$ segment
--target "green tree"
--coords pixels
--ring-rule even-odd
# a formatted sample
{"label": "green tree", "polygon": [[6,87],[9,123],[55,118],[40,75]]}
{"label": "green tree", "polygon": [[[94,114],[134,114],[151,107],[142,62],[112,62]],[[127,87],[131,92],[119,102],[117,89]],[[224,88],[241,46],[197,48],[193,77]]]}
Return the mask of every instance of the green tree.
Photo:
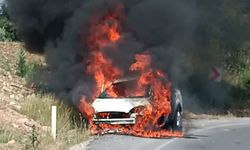
{"label": "green tree", "polygon": [[11,21],[7,13],[6,5],[4,4],[0,7],[2,8],[0,14],[0,41],[15,41],[17,40],[17,36],[16,31],[14,25]]}

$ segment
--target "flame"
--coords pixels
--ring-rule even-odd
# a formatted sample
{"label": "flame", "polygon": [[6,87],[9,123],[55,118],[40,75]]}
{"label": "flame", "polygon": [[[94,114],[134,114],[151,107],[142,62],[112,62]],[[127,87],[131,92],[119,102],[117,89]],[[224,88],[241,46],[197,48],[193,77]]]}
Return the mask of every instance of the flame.
{"label": "flame", "polygon": [[115,14],[109,14],[109,15],[102,18],[102,22],[100,24],[98,21],[93,23],[92,24],[90,28],[90,33],[87,42],[88,47],[91,51],[89,58],[89,60],[86,72],[88,74],[93,76],[96,82],[96,91],[94,95],[93,93],[93,98],[100,94],[101,90],[107,88],[113,81],[115,79],[123,74],[122,70],[116,67],[115,66],[110,58],[106,57],[103,51],[104,48],[109,44],[117,42],[120,38],[119,28],[118,21]]}
{"label": "flame", "polygon": [[[119,5],[115,10],[115,11],[106,15],[100,20],[95,20],[91,22],[87,43],[90,54],[87,63],[88,65],[86,71],[87,75],[93,76],[96,82],[96,89],[90,101],[85,98],[87,97],[83,97],[80,102],[80,110],[87,119],[90,124],[90,129],[92,133],[97,134],[105,133],[106,130],[115,130],[122,134],[146,137],[168,137],[172,136],[177,137],[182,137],[184,133],[180,132],[169,131],[160,129],[162,125],[158,125],[158,119],[163,115],[169,115],[171,111],[170,100],[171,95],[170,88],[171,84],[166,84],[163,79],[167,79],[167,76],[161,71],[152,68],[151,63],[152,62],[150,54],[145,53],[136,55],[135,58],[135,62],[130,66],[129,71],[132,72],[139,72],[139,77],[133,90],[129,91],[135,95],[144,95],[144,88],[150,85],[153,92],[153,101],[152,105],[148,105],[144,110],[144,115],[139,116],[135,125],[115,125],[103,124],[95,125],[92,121],[95,112],[90,103],[101,93],[102,89],[109,87],[114,80],[123,75],[123,71],[114,64],[113,65],[112,59],[106,56],[103,50],[107,45],[117,44],[121,38],[121,30],[123,14],[123,8]],[[117,91],[116,87],[112,87],[106,92],[113,97],[118,97]],[[109,113],[101,113],[100,116],[106,117],[110,115]],[[139,108],[134,110],[137,111],[143,108]]]}
{"label": "flame", "polygon": [[79,109],[81,110],[85,110],[83,111],[82,112],[83,116],[87,119],[89,123],[92,123],[92,119],[94,114],[94,109],[87,101],[86,97],[84,95],[80,101],[81,104]]}
{"label": "flame", "polygon": [[117,30],[117,26],[116,28],[117,25],[112,26],[114,27],[109,28],[108,33],[108,37],[111,42],[115,42],[119,40],[120,39],[120,35],[118,31]]}

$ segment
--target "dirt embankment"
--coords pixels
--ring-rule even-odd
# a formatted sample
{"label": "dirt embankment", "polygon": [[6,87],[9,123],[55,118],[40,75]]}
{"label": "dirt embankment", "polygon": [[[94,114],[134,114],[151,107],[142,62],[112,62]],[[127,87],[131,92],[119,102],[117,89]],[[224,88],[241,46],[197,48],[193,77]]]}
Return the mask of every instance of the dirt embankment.
{"label": "dirt embankment", "polygon": [[[4,135],[6,129],[10,132],[14,132],[21,135],[29,135],[32,130],[32,124],[42,128],[42,126],[38,123],[24,115],[20,113],[21,104],[25,97],[32,95],[34,91],[31,87],[27,86],[25,79],[20,77],[16,75],[17,69],[16,71],[18,61],[19,51],[21,49],[23,49],[23,45],[19,43],[0,42],[0,100],[0,128],[3,132],[0,136],[0,138],[4,138],[9,135]],[[19,144],[15,139],[9,138],[7,142],[0,142],[0,149],[20,149],[21,140]],[[26,57],[28,61],[34,61],[42,63],[43,59],[41,56],[31,55],[33,54],[25,53]]]}

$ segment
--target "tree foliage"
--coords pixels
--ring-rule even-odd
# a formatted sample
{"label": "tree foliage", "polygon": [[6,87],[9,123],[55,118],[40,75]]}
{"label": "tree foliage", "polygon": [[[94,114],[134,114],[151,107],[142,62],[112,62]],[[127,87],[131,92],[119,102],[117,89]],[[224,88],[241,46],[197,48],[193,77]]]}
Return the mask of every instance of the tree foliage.
{"label": "tree foliage", "polygon": [[1,7],[0,16],[0,41],[16,41],[17,39],[16,31],[14,26],[13,21],[12,23],[7,13],[6,5],[4,3]]}
{"label": "tree foliage", "polygon": [[[195,37],[197,49],[198,48],[206,49],[208,52],[211,51],[211,57],[216,57],[213,55],[217,55],[221,57],[216,61],[220,61],[225,67],[225,69],[232,73],[238,74],[245,70],[245,69],[249,69],[250,45],[250,4],[249,0],[212,0],[205,0],[201,1],[197,0],[197,5],[201,12],[198,24],[195,30]],[[210,57],[207,54],[206,57]]]}
{"label": "tree foliage", "polygon": [[[203,64],[208,63],[208,67],[211,65],[210,67],[218,64],[223,67],[226,73],[233,77],[229,79],[235,80],[237,84],[232,88],[232,93],[233,99],[240,99],[244,101],[246,100],[250,100],[250,93],[249,95],[250,88],[249,84],[250,78],[249,74],[250,70],[250,1],[248,0],[195,0],[200,13],[198,16],[197,26],[195,28],[194,35],[195,45],[193,49],[203,49],[202,54],[203,58],[200,58]],[[229,83],[229,87],[231,81],[227,81]],[[204,68],[207,70],[209,68]],[[204,67],[205,65],[201,66]]]}

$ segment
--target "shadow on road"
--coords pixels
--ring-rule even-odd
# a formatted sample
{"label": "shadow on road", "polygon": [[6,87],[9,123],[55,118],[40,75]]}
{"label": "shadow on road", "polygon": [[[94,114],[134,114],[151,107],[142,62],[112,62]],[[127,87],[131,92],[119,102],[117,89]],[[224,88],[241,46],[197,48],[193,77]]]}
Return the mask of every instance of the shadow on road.
{"label": "shadow on road", "polygon": [[209,137],[206,135],[199,135],[193,134],[190,134],[186,135],[182,138],[189,139],[198,139],[202,137]]}

